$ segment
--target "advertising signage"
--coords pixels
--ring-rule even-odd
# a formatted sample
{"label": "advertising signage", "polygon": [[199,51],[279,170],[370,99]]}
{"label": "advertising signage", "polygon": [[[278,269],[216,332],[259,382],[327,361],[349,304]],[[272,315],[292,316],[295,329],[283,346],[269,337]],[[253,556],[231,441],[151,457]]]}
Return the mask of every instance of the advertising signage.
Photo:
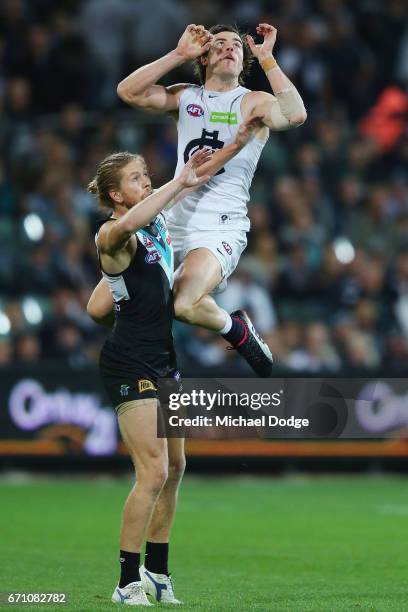
{"label": "advertising signage", "polygon": [[[187,379],[168,397],[164,418],[169,436],[186,436],[187,455],[195,456],[369,456],[408,456],[408,381],[404,379],[285,379]],[[55,456],[91,458],[120,456],[127,454],[118,429],[116,416],[103,390],[97,371],[93,370],[77,372],[56,369],[27,372],[12,370],[0,373],[1,402],[0,419],[0,456]]]}

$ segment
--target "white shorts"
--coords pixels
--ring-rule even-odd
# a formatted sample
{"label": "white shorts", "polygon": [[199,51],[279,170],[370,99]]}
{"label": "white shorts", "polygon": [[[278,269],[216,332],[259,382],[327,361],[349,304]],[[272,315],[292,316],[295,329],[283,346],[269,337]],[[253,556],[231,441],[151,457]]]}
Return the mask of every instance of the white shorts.
{"label": "white shorts", "polygon": [[228,278],[233,272],[237,266],[241,255],[247,244],[246,232],[242,230],[231,230],[227,232],[213,231],[206,231],[190,233],[182,233],[170,227],[169,227],[174,253],[175,270],[177,269],[189,252],[198,248],[206,248],[212,252],[220,263],[222,276],[222,281],[213,291],[213,293],[219,293],[225,290]]}

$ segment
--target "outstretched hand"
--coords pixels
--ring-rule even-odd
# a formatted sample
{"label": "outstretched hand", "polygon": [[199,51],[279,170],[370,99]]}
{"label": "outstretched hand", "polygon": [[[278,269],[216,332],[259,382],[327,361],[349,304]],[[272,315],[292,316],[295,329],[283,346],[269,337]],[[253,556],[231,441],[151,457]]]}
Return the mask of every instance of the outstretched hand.
{"label": "outstretched hand", "polygon": [[177,46],[177,53],[186,60],[193,60],[207,52],[210,48],[213,37],[202,25],[189,24],[180,39]]}
{"label": "outstretched hand", "polygon": [[206,174],[200,177],[197,176],[197,169],[212,159],[212,149],[201,149],[194,153],[184,167],[179,177],[180,182],[184,188],[200,186],[205,183],[210,179],[210,175]]}
{"label": "outstretched hand", "polygon": [[260,44],[256,44],[253,37],[251,35],[247,35],[247,41],[249,46],[252,53],[260,62],[272,55],[273,50],[276,40],[277,33],[277,29],[271,25],[264,23],[260,23],[256,29],[257,34],[263,37],[263,42]]}
{"label": "outstretched hand", "polygon": [[243,148],[250,141],[257,131],[264,127],[263,117],[259,115],[257,116],[252,116],[247,119],[239,126],[237,134],[235,139],[235,143],[241,148]]}

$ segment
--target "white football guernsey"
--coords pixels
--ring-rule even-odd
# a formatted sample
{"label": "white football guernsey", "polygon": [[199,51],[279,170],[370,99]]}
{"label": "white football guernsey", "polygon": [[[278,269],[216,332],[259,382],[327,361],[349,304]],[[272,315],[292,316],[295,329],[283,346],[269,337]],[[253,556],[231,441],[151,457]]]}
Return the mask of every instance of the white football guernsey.
{"label": "white football guernsey", "polygon": [[[204,185],[187,196],[165,214],[171,232],[180,232],[187,233],[210,230],[249,230],[250,224],[247,214],[247,203],[249,199],[249,189],[261,153],[265,143],[254,137],[244,148]],[[207,147],[216,150],[232,143],[235,139],[239,125],[243,122],[240,108],[243,96],[251,90],[240,86],[228,92],[207,91],[203,86],[189,85],[180,96],[178,127],[178,160],[175,176],[179,174],[187,160],[200,148]]]}

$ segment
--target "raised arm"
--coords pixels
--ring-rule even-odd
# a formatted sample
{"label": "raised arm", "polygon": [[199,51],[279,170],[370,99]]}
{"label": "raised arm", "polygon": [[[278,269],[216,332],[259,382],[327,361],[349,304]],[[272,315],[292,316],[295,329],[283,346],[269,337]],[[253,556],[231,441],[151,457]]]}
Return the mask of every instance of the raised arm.
{"label": "raised arm", "polygon": [[253,54],[259,62],[267,77],[274,95],[262,91],[252,92],[245,96],[243,110],[245,114],[263,115],[265,126],[273,130],[287,130],[301,125],[305,122],[307,115],[301,96],[293,84],[280,68],[272,54],[277,34],[277,29],[268,24],[262,23],[257,26],[257,34],[264,36],[263,44],[256,45],[252,36],[247,36],[248,43]]}
{"label": "raised arm", "polygon": [[181,37],[176,48],[157,60],[139,68],[118,84],[117,91],[119,97],[126,103],[133,107],[140,108],[148,112],[158,113],[173,112],[178,110],[179,99],[185,85],[179,84],[167,87],[156,84],[164,75],[188,61],[196,58],[208,51],[212,37],[202,25],[189,24]]}
{"label": "raised arm", "polygon": [[129,209],[126,213],[119,218],[103,225],[98,235],[97,241],[99,250],[112,256],[123,248],[135,231],[145,226],[172,200],[185,188],[198,187],[210,179],[209,175],[205,174],[200,177],[196,175],[196,170],[210,159],[212,151],[202,149],[196,152],[184,167],[180,175],[157,190],[138,204]]}

